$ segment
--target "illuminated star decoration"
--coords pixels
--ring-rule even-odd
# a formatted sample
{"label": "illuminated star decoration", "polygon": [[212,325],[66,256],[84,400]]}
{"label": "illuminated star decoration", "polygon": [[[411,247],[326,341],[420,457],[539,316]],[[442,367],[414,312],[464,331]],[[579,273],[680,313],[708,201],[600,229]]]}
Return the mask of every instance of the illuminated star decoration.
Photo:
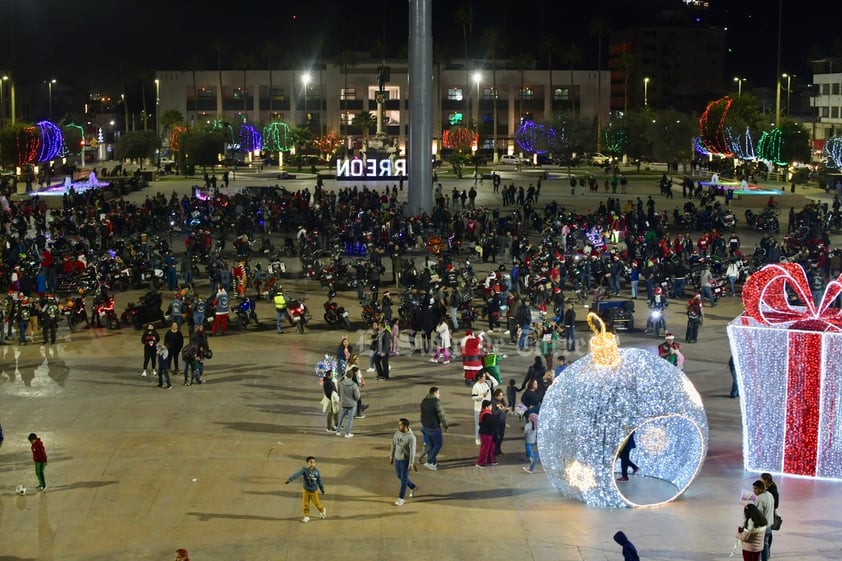
{"label": "illuminated star decoration", "polygon": [[745,311],[727,326],[738,382],[743,422],[743,456],[745,469],[749,471],[779,473],[822,479],[842,479],[842,428],[837,420],[842,419],[842,401],[839,397],[842,386],[842,310],[832,305],[842,292],[842,277],[829,282],[822,297],[815,305],[806,273],[798,263],[770,264],[747,278],[742,294]]}
{"label": "illuminated star decoration", "polygon": [[[588,321],[594,331],[598,322],[602,329],[592,338],[589,354],[569,365],[547,390],[539,414],[539,453],[548,479],[564,496],[597,507],[627,507],[652,506],[673,500],[684,492],[701,470],[708,449],[708,423],[700,395],[685,374],[667,361],[642,349],[618,348],[615,335],[606,332],[598,316],[589,313]],[[640,468],[634,478],[653,478],[672,484],[671,496],[638,503],[624,496],[617,482],[620,449],[633,431],[637,446],[632,452],[632,459]]]}

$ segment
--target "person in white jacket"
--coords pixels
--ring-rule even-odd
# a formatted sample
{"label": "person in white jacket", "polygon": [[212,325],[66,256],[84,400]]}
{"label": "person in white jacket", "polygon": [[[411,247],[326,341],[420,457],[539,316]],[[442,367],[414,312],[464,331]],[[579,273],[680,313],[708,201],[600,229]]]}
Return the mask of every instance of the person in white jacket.
{"label": "person in white jacket", "polygon": [[497,384],[495,379],[487,375],[483,370],[477,374],[476,381],[472,387],[472,398],[474,406],[475,434],[475,444],[481,445],[479,434],[479,416],[482,409],[482,404],[483,400],[487,400],[491,401],[492,391]]}
{"label": "person in white jacket", "polygon": [[450,364],[450,349],[452,344],[451,333],[450,329],[444,316],[442,316],[439,323],[436,327],[435,330],[438,335],[434,357],[429,361],[437,364],[440,360],[445,364]]}
{"label": "person in white jacket", "polygon": [[742,262],[737,259],[732,259],[726,270],[726,276],[729,283],[729,289],[730,291],[729,296],[735,296],[736,292],[735,285],[741,274],[742,267],[741,266]]}

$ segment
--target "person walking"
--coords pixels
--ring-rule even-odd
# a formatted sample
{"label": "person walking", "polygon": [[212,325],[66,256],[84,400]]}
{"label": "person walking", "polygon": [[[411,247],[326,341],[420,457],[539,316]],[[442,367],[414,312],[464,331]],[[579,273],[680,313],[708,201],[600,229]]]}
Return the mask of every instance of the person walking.
{"label": "person walking", "polygon": [[337,387],[334,381],[334,373],[331,371],[324,376],[322,385],[324,394],[323,405],[323,409],[326,414],[326,432],[335,432],[336,430],[339,414],[340,405]]}
{"label": "person walking", "polygon": [[354,436],[352,432],[353,420],[355,415],[357,404],[360,398],[360,392],[359,387],[353,379],[354,374],[352,369],[346,372],[344,378],[338,383],[341,411],[336,427],[336,436],[342,436],[342,429],[347,418],[347,424],[345,434],[345,438],[351,438]]}
{"label": "person walking", "polygon": [[216,297],[214,301],[215,311],[214,319],[211,330],[213,335],[217,335],[217,329],[219,329],[219,335],[224,336],[228,323],[230,308],[230,300],[229,295],[224,286],[219,286]]}
{"label": "person walking", "polygon": [[443,434],[442,430],[446,431],[448,428],[448,424],[443,406],[440,399],[440,388],[436,386],[432,386],[429,390],[428,395],[423,398],[420,405],[422,432],[424,436],[424,441],[427,446],[426,452],[428,460],[424,463],[424,467],[434,471],[438,470],[437,463],[437,456],[443,446]]}
{"label": "person walking", "polygon": [[320,519],[326,519],[326,508],[321,504],[318,493],[320,491],[323,496],[325,492],[323,481],[320,472],[316,466],[316,458],[309,455],[306,459],[306,465],[286,479],[285,485],[299,478],[302,478],[303,491],[302,492],[303,514],[302,522],[307,524],[310,520],[309,516],[310,510],[310,501],[320,513]]}
{"label": "person walking", "polygon": [[416,450],[416,438],[410,427],[409,419],[403,418],[398,419],[398,430],[394,433],[390,450],[390,464],[394,465],[397,477],[400,481],[399,498],[393,503],[397,506],[402,506],[405,502],[406,489],[409,488],[409,496],[414,497],[419,487],[409,479],[409,472],[410,466],[414,466]]}
{"label": "person walking", "polygon": [[575,336],[575,331],[576,313],[573,303],[568,303],[567,309],[564,314],[563,319],[563,323],[566,345],[565,343],[566,351],[571,352],[575,351],[575,345],[576,341]]}
{"label": "person walking", "polygon": [[623,531],[619,531],[614,534],[613,538],[616,543],[622,547],[622,552],[624,561],[640,561],[640,558],[636,548]]}
{"label": "person walking", "polygon": [[32,458],[34,463],[35,473],[39,483],[38,490],[42,491],[46,489],[46,486],[44,472],[48,459],[43,442],[41,440],[35,433],[29,433],[28,440],[31,445]]}
{"label": "person walking", "polygon": [[391,334],[387,328],[387,324],[383,323],[377,334],[375,356],[375,365],[378,380],[388,380],[390,376],[390,370],[389,359],[391,348]]}
{"label": "person walking", "polygon": [[481,444],[476,466],[482,468],[491,465],[497,465],[494,456],[494,437],[496,421],[492,412],[492,400],[486,399],[481,402],[481,411],[479,417],[479,433]]}
{"label": "person walking", "polygon": [[524,466],[523,470],[530,474],[534,473],[535,467],[539,461],[539,457],[537,445],[538,431],[538,415],[535,413],[531,413],[524,427],[525,450],[526,458],[530,463],[528,466]]}
{"label": "person walking", "polygon": [[622,447],[620,452],[621,468],[621,477],[617,478],[617,482],[629,482],[628,473],[629,468],[631,468],[634,475],[640,469],[630,458],[631,450],[637,447],[634,438],[634,431],[632,431],[627,438]]}
{"label": "person walking", "polygon": [[144,348],[144,352],[143,367],[141,377],[147,377],[147,369],[151,362],[151,364],[153,377],[157,374],[156,367],[157,358],[156,353],[160,337],[153,324],[150,323],[141,337],[141,342]]}
{"label": "person walking", "polygon": [[769,523],[755,504],[750,503],[745,505],[743,510],[744,522],[737,529],[736,537],[742,544],[742,556],[744,561],[760,561],[762,553],[764,550],[764,536],[769,525]]}
{"label": "person walking", "polygon": [[698,337],[699,329],[704,317],[701,295],[697,293],[687,306],[687,315],[686,342],[691,343],[697,343]]}
{"label": "person walking", "polygon": [[292,325],[292,321],[288,309],[288,304],[283,292],[283,286],[278,286],[273,297],[273,302],[276,312],[276,329],[278,334],[283,333],[282,324],[282,320],[285,319]]}
{"label": "person walking", "polygon": [[446,316],[442,316],[435,330],[438,335],[436,340],[437,342],[433,358],[430,359],[430,362],[437,363],[441,360],[445,365],[450,364],[450,350],[452,342],[451,337],[451,332],[446,320]]}

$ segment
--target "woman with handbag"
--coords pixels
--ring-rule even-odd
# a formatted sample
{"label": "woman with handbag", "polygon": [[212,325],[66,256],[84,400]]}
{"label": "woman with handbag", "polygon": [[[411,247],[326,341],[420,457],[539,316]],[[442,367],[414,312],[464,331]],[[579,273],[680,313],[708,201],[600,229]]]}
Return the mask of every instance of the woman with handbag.
{"label": "woman with handbag", "polygon": [[742,544],[742,553],[744,561],[760,561],[761,555],[764,545],[764,538],[766,530],[767,522],[765,518],[755,504],[749,503],[744,508],[744,523],[738,527],[736,537]]}

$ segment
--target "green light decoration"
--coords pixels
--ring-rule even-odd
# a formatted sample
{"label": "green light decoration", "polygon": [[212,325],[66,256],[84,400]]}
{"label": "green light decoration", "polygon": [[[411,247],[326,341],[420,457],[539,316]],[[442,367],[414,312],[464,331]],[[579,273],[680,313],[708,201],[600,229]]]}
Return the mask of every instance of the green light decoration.
{"label": "green light decoration", "polygon": [[263,131],[263,150],[271,152],[289,152],[293,144],[290,126],[280,120],[267,124]]}
{"label": "green light decoration", "polygon": [[607,153],[620,154],[624,153],[629,141],[626,131],[623,129],[613,127],[609,127],[604,132],[604,137]]}
{"label": "green light decoration", "polygon": [[69,123],[63,128],[68,129],[78,129],[78,132],[80,140],[78,150],[74,151],[67,144],[68,134],[63,135],[64,142],[59,156],[64,157],[70,154],[77,153],[81,155],[84,147],[84,141],[85,135],[83,127],[74,123]]}
{"label": "green light decoration", "polygon": [[769,162],[777,166],[784,166],[788,163],[782,160],[781,152],[782,140],[782,134],[780,129],[775,128],[770,131],[763,132],[757,144],[757,152],[758,158]]}
{"label": "green light decoration", "polygon": [[218,119],[214,119],[205,125],[205,133],[211,133],[222,130],[226,141],[233,142],[234,136],[233,128],[230,123],[222,121]]}

